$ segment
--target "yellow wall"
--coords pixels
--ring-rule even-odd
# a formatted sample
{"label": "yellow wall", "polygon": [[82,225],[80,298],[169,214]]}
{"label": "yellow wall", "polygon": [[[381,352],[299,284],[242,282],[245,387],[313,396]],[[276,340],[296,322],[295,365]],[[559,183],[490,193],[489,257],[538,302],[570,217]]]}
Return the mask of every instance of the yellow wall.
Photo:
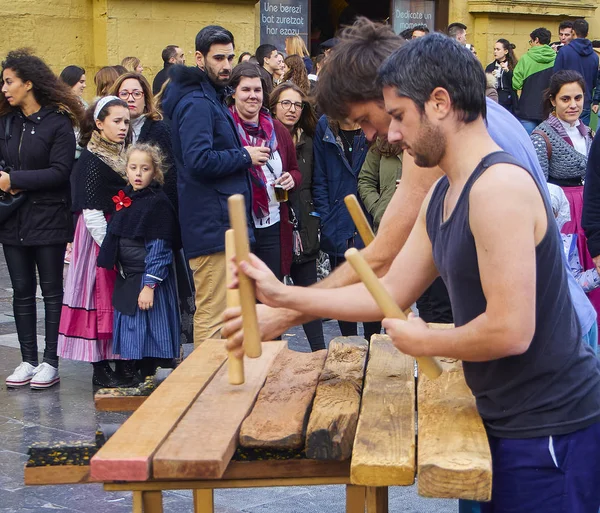
{"label": "yellow wall", "polygon": [[468,26],[468,41],[473,44],[482,63],[487,64],[493,61],[493,47],[498,38],[505,38],[515,45],[518,58],[529,49],[529,35],[535,28],[544,27],[552,32],[552,41],[558,41],[558,25],[562,20],[583,17],[590,23],[589,39],[600,39],[600,8],[594,9],[599,3],[595,0],[551,0],[531,2],[520,0],[450,0],[449,13],[450,22],[462,22]]}
{"label": "yellow wall", "polygon": [[236,40],[236,53],[255,49],[255,0],[234,0],[215,2],[187,0],[13,0],[1,4],[0,17],[0,55],[4,56],[9,50],[25,46],[30,47],[58,73],[67,65],[74,64],[82,66],[86,69],[89,86],[85,95],[88,100],[94,96],[93,74],[102,66],[118,64],[126,55],[140,58],[145,69],[143,74],[151,81],[156,73],[163,67],[161,51],[167,44],[178,44],[184,49],[188,63],[193,62],[195,36],[202,27],[211,24],[220,24],[232,31]]}

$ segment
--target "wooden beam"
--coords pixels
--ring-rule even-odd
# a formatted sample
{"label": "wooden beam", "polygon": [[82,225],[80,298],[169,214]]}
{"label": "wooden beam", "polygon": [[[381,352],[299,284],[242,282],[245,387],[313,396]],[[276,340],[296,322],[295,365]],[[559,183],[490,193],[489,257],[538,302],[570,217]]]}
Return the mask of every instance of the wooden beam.
{"label": "wooden beam", "polygon": [[229,385],[227,368],[221,369],[179,423],[153,458],[153,474],[155,479],[218,479],[222,477],[236,449],[240,426],[252,407],[275,358],[288,344],[283,341],[262,343],[263,356],[259,359],[244,358],[245,383],[241,385]]}
{"label": "wooden beam", "polygon": [[80,484],[84,484],[96,482],[90,475],[90,466],[63,465],[65,466],[52,466],[30,467],[25,467],[24,472],[24,481],[25,485],[32,485],[36,486],[49,485]]}
{"label": "wooden beam", "polygon": [[366,492],[366,513],[388,513],[389,506],[388,487],[367,487]]}
{"label": "wooden beam", "polygon": [[222,340],[207,340],[187,357],[181,364],[152,394],[107,442],[91,460],[91,475],[96,479],[102,481],[120,480],[127,481],[144,481],[151,477],[152,457],[183,415],[226,360],[226,351]]}
{"label": "wooden beam", "polygon": [[194,513],[214,513],[214,491],[211,489],[197,490],[193,490],[194,508]]}
{"label": "wooden beam", "polygon": [[423,497],[466,499],[478,501],[489,501],[491,497],[492,473],[491,455],[485,429],[476,408],[474,397],[466,384],[461,362],[443,363],[445,373],[434,381],[420,374],[418,388],[418,491]]}
{"label": "wooden beam", "polygon": [[346,485],[346,513],[365,513],[366,499],[366,487],[351,485]]}
{"label": "wooden beam", "polygon": [[96,410],[101,411],[111,411],[115,412],[134,411],[138,409],[146,400],[150,396],[127,396],[106,394],[100,395],[96,394],[94,398],[95,406]]}
{"label": "wooden beam", "polygon": [[350,465],[349,460],[343,461],[300,459],[293,459],[291,460],[266,460],[242,462],[240,461],[232,461],[223,476],[224,480],[255,479],[296,478],[346,478],[349,483]]}
{"label": "wooden beam", "polygon": [[308,458],[321,459],[344,460],[350,458],[358,419],[368,345],[366,341],[359,337],[338,337],[331,341],[324,369],[320,377],[307,429],[306,444],[306,454]]}
{"label": "wooden beam", "polygon": [[328,352],[324,350],[312,353],[302,353],[285,349],[278,356],[270,370],[265,383],[250,414],[243,423],[240,432],[240,445],[247,448],[297,449],[303,447],[310,408],[315,394],[318,381]]}
{"label": "wooden beam", "polygon": [[415,396],[414,359],[398,351],[387,335],[373,335],[371,340],[360,414],[352,455],[351,472],[351,480],[353,484],[372,487],[391,486],[408,486],[414,483],[416,466],[415,459]]}

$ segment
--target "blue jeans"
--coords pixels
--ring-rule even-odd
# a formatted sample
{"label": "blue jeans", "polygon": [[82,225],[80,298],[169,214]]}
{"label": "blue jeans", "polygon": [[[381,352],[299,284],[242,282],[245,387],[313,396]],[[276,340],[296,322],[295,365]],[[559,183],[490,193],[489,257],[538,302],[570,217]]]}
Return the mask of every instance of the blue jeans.
{"label": "blue jeans", "polygon": [[583,108],[580,118],[581,122],[588,126],[589,126],[590,122],[591,112],[591,108],[587,107],[589,108]]}
{"label": "blue jeans", "polygon": [[531,120],[519,119],[519,121],[523,126],[529,135],[532,135],[531,134],[535,128],[539,125],[539,122]]}

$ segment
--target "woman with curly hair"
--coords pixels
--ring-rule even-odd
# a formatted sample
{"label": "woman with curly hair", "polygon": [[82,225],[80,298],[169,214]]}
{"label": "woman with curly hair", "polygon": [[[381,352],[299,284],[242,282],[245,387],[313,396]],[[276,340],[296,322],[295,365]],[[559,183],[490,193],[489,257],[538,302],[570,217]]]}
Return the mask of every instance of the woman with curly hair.
{"label": "woman with curly hair", "polygon": [[[75,141],[74,130],[83,114],[81,103],[66,84],[59,80],[45,63],[25,48],[9,52],[2,64],[2,94],[0,98],[0,157],[3,169],[0,173],[0,187],[5,195],[20,193],[24,196],[21,205],[0,223],[0,236],[13,290],[13,305],[15,321],[23,361],[6,380],[6,386],[15,387],[29,385],[33,388],[47,388],[59,382],[57,348],[58,332],[63,296],[63,261],[67,243],[73,239],[73,225],[70,210],[69,180],[75,157]],[[45,310],[45,346],[43,362],[38,365],[38,354],[36,320],[36,268],[39,275]]]}
{"label": "woman with curly hair", "polygon": [[310,95],[310,83],[303,59],[297,55],[291,55],[285,59],[285,74],[282,81],[290,81],[297,85],[306,95]]}

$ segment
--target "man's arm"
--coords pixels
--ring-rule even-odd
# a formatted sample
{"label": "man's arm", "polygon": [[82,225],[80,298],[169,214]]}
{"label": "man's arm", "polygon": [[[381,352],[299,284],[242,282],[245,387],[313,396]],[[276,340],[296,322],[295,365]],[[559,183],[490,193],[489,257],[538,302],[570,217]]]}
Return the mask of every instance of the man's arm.
{"label": "man's arm", "polygon": [[462,327],[449,330],[429,330],[419,318],[407,321],[385,320],[384,326],[394,342],[401,351],[415,356],[441,356],[470,361],[487,361],[509,356],[521,354],[527,350],[535,333],[536,277],[536,247],[549,229],[544,205],[540,194],[532,178],[521,169],[511,165],[497,165],[489,169],[475,184],[469,197],[469,223],[475,242],[482,287],[486,300],[486,311]]}
{"label": "man's arm", "polygon": [[214,114],[206,101],[187,102],[182,108],[178,127],[184,166],[201,179],[218,179],[241,171],[250,167],[252,163],[251,157],[247,150],[233,145],[231,149],[213,150],[213,132]]}
{"label": "man's arm", "polygon": [[[402,179],[382,218],[377,235],[371,244],[360,252],[377,275],[382,277],[388,270],[392,262],[404,245],[415,223],[421,206],[430,188],[442,174],[440,168],[421,168],[415,165],[413,158],[405,152],[403,159],[403,172]],[[257,305],[262,340],[271,340],[279,336],[291,327],[313,320],[315,317],[287,309],[276,309],[263,305]],[[346,262],[339,267],[325,279],[312,286],[319,289],[338,288],[358,282],[358,277],[350,265]],[[240,309],[231,309],[226,314],[227,323],[223,329],[223,336],[235,334],[234,343],[241,343],[242,339]]]}
{"label": "man's arm", "polygon": [[525,68],[524,61],[524,55],[518,62],[514,69],[512,79],[512,88],[516,91],[521,90],[523,85],[524,79],[524,72],[525,74],[524,66]]}
{"label": "man's arm", "polygon": [[[261,260],[254,257],[251,264],[245,262],[240,265],[242,271],[255,281],[257,297],[262,303],[275,307],[284,307],[318,317],[328,317],[348,321],[374,321],[383,319],[383,314],[362,282],[339,288],[319,289],[315,287],[292,287],[282,284]],[[418,219],[405,245],[395,259],[389,271],[381,281],[398,305],[405,308],[414,302],[433,281],[438,274],[433,261],[431,244],[427,232],[425,218],[429,197],[423,203]]]}

